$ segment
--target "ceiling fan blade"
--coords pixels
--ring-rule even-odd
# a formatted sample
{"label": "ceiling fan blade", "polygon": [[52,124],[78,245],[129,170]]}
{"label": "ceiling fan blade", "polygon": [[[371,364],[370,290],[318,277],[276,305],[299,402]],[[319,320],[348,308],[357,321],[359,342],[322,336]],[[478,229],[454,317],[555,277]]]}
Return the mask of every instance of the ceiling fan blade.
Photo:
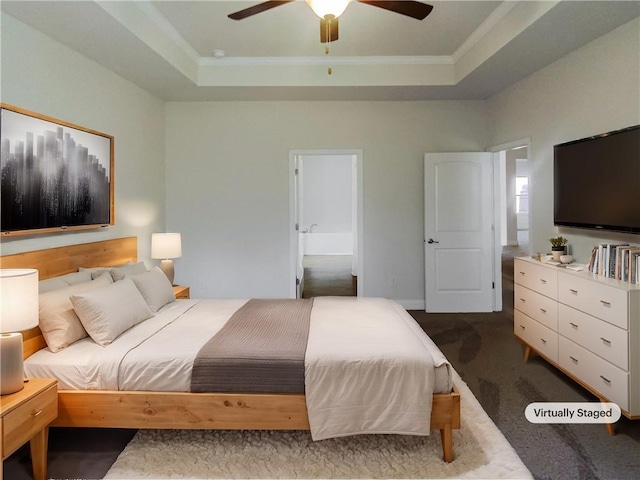
{"label": "ceiling fan blade", "polygon": [[356,0],[362,3],[374,6],[420,20],[424,19],[429,15],[434,6],[416,1],[407,1],[403,0],[397,1],[382,1]]}
{"label": "ceiling fan blade", "polygon": [[246,18],[263,12],[290,2],[294,1],[296,0],[280,0],[278,1],[266,1],[247,8],[233,13],[228,15],[229,18],[235,20],[241,20]]}
{"label": "ceiling fan blade", "polygon": [[[329,19],[325,18],[320,20],[320,39],[321,43],[325,43],[332,42],[338,40],[338,30],[339,26],[338,19],[334,17]],[[327,41],[327,34],[328,33],[329,38]]]}

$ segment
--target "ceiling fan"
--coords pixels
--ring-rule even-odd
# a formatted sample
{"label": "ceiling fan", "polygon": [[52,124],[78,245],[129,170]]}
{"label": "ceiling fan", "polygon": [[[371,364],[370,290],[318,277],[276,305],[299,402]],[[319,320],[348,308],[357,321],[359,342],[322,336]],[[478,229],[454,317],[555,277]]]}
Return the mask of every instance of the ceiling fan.
{"label": "ceiling fan", "polygon": [[[347,0],[305,0],[314,11],[320,18],[320,34],[322,43],[328,43],[338,39],[338,18],[345,10],[348,5],[351,1],[356,1],[420,20],[424,19],[432,11],[433,6],[422,2],[405,0],[393,1]],[[296,0],[279,0],[275,1],[265,1],[228,15],[228,17],[234,20],[241,20],[291,2]]]}

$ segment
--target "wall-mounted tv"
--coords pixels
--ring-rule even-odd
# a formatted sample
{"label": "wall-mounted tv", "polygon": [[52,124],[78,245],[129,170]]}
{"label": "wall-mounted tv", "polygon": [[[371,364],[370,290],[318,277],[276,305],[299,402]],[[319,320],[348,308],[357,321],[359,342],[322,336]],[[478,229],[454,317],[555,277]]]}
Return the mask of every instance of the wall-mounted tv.
{"label": "wall-mounted tv", "polygon": [[640,125],[630,127],[595,136],[554,145],[554,225],[564,226],[634,233],[640,233]]}

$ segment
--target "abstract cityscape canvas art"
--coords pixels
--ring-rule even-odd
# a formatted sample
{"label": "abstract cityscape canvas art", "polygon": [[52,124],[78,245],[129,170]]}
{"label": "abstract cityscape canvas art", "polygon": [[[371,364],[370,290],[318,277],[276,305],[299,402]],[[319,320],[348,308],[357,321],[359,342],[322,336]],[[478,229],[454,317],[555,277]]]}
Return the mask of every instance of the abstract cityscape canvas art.
{"label": "abstract cityscape canvas art", "polygon": [[0,193],[0,227],[3,235],[39,233],[69,229],[94,228],[114,224],[113,205],[113,136],[105,134],[3,103],[0,115],[0,172],[1,176]]}

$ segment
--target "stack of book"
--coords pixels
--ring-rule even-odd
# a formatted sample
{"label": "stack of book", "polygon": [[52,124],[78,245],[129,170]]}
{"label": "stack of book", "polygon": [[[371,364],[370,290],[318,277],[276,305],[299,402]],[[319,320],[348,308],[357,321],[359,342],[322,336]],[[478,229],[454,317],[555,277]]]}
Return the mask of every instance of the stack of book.
{"label": "stack of book", "polygon": [[589,270],[598,275],[631,283],[640,284],[640,245],[618,244],[601,244],[593,248],[588,267]]}

